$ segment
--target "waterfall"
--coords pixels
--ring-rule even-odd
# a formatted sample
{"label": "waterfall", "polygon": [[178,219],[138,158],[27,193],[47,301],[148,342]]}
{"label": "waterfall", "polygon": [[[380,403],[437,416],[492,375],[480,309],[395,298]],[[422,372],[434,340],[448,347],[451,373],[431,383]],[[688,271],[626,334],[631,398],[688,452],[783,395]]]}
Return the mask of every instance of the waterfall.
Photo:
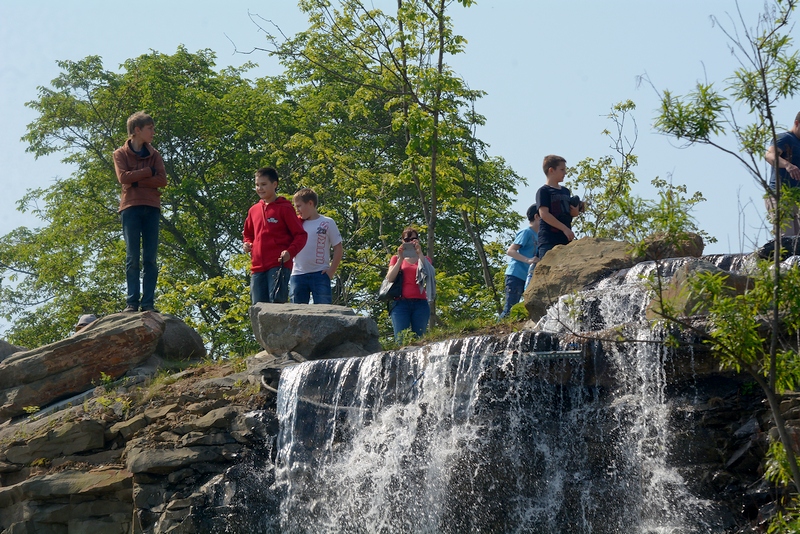
{"label": "waterfall", "polygon": [[[677,415],[667,390],[671,368],[688,366],[675,364],[676,352],[661,342],[664,334],[639,321],[651,295],[641,280],[658,267],[642,263],[576,296],[562,298],[539,324],[540,331],[524,331],[504,338],[475,337],[364,357],[307,362],[283,371],[278,396],[279,433],[276,484],[282,496],[280,515],[282,533],[461,533],[465,532],[542,533],[683,533],[720,532],[719,515],[712,505],[693,494],[672,460],[671,437]],[[580,341],[568,333],[606,329],[623,324],[628,342]],[[658,266],[667,278],[680,262]]]}

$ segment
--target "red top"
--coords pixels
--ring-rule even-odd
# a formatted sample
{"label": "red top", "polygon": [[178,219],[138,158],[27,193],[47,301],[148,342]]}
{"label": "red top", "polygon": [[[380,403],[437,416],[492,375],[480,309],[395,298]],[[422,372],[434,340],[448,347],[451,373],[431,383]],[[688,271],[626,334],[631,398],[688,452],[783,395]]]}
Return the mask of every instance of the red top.
{"label": "red top", "polygon": [[[280,266],[279,256],[283,250],[287,250],[293,259],[303,247],[307,240],[307,234],[291,203],[283,197],[278,196],[276,200],[267,204],[262,199],[249,209],[243,232],[244,242],[252,243],[251,258],[251,272],[265,272],[272,268]],[[282,265],[287,268],[293,268],[292,260]]]}
{"label": "red top", "polygon": [[[401,266],[401,270],[403,274],[403,281],[401,298],[406,299],[414,299],[427,300],[427,295],[425,291],[420,292],[419,287],[416,282],[417,263],[411,263],[403,259]],[[396,264],[398,260],[397,255],[393,255],[390,261],[390,268]],[[426,256],[427,260],[432,263],[430,259]]]}

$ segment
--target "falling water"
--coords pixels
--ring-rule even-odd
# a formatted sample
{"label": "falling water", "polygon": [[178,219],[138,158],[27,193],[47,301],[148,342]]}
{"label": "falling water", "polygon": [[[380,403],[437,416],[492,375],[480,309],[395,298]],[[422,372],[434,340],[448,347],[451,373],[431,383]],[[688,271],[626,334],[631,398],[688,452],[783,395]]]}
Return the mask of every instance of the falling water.
{"label": "falling water", "polygon": [[[690,493],[677,469],[669,465],[672,408],[666,394],[666,367],[676,355],[661,342],[661,334],[635,322],[646,306],[650,294],[641,281],[655,266],[641,265],[554,306],[540,325],[554,333],[522,332],[503,339],[480,337],[444,342],[417,349],[375,354],[368,357],[308,362],[284,371],[279,390],[278,411],[281,424],[276,482],[282,494],[280,526],[283,532],[425,533],[497,532],[578,533],[693,533],[718,531],[712,507]],[[567,332],[607,329],[621,324],[631,342],[594,341],[579,345]],[[669,276],[675,265],[660,274]]]}

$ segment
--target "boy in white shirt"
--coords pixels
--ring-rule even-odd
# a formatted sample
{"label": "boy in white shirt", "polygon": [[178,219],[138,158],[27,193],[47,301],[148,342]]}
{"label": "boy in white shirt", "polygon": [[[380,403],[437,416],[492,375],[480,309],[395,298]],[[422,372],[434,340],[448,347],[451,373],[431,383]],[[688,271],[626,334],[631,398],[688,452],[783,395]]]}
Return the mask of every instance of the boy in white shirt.
{"label": "boy in white shirt", "polygon": [[294,195],[293,202],[308,237],[305,245],[295,258],[290,280],[291,292],[291,301],[295,303],[308,304],[311,296],[315,304],[332,304],[331,282],[340,263],[343,255],[342,239],[335,221],[317,212],[318,196],[312,189],[302,188]]}

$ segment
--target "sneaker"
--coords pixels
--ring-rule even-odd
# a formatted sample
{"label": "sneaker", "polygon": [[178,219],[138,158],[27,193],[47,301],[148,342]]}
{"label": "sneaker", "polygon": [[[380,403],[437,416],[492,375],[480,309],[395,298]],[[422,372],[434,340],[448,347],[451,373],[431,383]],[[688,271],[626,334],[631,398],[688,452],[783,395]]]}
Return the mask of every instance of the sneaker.
{"label": "sneaker", "polygon": [[138,311],[138,307],[130,305],[128,305],[123,311],[123,313],[131,313],[136,312]]}
{"label": "sneaker", "polygon": [[141,310],[143,312],[148,311],[156,313],[160,313],[160,311],[153,307],[142,307]]}

